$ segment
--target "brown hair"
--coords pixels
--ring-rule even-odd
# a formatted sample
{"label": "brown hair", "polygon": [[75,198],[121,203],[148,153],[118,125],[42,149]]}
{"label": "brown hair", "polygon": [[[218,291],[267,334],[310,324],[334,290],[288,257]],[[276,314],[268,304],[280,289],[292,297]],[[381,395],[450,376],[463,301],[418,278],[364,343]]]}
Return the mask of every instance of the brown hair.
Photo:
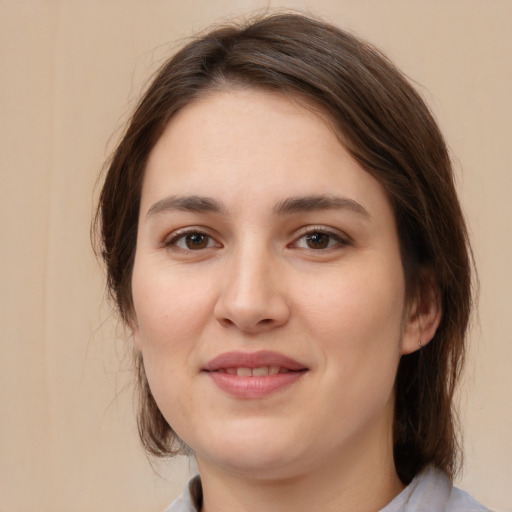
{"label": "brown hair", "polygon": [[[414,297],[427,287],[434,286],[439,290],[442,318],[434,339],[419,351],[401,358],[396,379],[396,400],[394,424],[394,455],[398,475],[406,483],[427,464],[433,464],[453,476],[458,468],[459,446],[452,398],[463,363],[464,341],[471,305],[471,255],[465,224],[455,190],[451,165],[445,142],[431,114],[422,99],[390,61],[372,46],[337,28],[318,20],[295,14],[276,14],[257,19],[242,26],[234,25],[218,28],[190,42],[162,67],[142,98],[110,162],[101,194],[97,215],[103,256],[107,268],[108,286],[123,320],[129,325],[133,315],[131,277],[135,251],[141,189],[147,157],[169,121],[176,112],[208,91],[234,86],[263,88],[306,98],[330,116],[349,152],[387,191],[396,216],[408,298]],[[146,449],[152,454],[162,456],[176,453],[180,442],[158,409],[147,383],[142,362],[138,355],[137,360],[140,393],[139,432]],[[423,277],[427,274],[433,276],[434,283]]]}

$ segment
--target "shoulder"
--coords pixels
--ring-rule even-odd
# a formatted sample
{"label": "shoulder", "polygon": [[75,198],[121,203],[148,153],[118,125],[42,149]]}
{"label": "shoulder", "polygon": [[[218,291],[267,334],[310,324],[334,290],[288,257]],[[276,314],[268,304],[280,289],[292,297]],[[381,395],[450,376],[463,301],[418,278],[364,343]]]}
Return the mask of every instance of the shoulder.
{"label": "shoulder", "polygon": [[449,500],[446,507],[446,512],[456,512],[460,511],[469,512],[491,512],[491,510],[478,502],[471,496],[466,492],[454,487],[452,487]]}
{"label": "shoulder", "polygon": [[429,512],[434,510],[437,512],[492,512],[488,508],[480,504],[466,492],[454,487],[447,475],[441,471],[433,467],[429,467],[416,476],[406,489],[380,512]]}

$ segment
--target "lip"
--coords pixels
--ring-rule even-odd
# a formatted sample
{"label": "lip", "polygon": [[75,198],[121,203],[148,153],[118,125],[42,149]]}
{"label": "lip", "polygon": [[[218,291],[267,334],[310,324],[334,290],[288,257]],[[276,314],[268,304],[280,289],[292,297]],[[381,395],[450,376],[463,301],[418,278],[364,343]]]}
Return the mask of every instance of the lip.
{"label": "lip", "polygon": [[269,351],[260,351],[251,353],[236,351],[224,353],[216,357],[207,363],[203,369],[206,371],[212,372],[227,368],[238,367],[256,368],[266,366],[277,366],[285,368],[291,371],[297,371],[307,369],[306,366],[291,358],[277,352]]}
{"label": "lip", "polygon": [[[230,395],[239,398],[261,398],[271,395],[297,382],[308,370],[306,366],[288,356],[272,351],[260,351],[251,353],[234,351],[221,354],[210,361],[204,366],[203,370],[221,390]],[[277,366],[289,370],[285,373],[280,373],[272,375],[244,377],[227,373],[222,371],[228,368],[257,368],[266,366]]]}

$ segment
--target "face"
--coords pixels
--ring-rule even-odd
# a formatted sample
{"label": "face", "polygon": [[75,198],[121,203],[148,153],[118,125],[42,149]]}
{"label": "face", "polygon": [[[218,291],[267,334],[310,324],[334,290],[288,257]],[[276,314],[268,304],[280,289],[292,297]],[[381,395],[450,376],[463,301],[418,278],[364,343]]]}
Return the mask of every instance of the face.
{"label": "face", "polygon": [[185,108],[173,118],[150,155],[143,185],[133,277],[134,335],[154,398],[168,423],[195,452],[198,463],[261,477],[292,476],[330,460],[347,463],[383,449],[391,453],[394,380],[400,355],[412,347],[404,304],[405,287],[396,226],[390,202],[380,184],[351,158],[325,119],[293,100],[274,93],[251,90],[231,90],[213,93]]}

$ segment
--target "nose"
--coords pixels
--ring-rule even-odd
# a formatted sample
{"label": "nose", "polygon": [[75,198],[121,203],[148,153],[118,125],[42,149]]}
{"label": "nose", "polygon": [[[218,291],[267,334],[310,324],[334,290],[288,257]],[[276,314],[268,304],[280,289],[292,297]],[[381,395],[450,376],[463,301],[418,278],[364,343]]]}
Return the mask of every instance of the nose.
{"label": "nose", "polygon": [[283,326],[288,322],[290,315],[290,308],[282,281],[279,277],[280,271],[272,256],[262,251],[257,254],[239,254],[227,264],[228,268],[222,277],[221,291],[214,309],[214,316],[221,325],[225,327],[238,329],[246,334],[256,334],[268,331]]}

